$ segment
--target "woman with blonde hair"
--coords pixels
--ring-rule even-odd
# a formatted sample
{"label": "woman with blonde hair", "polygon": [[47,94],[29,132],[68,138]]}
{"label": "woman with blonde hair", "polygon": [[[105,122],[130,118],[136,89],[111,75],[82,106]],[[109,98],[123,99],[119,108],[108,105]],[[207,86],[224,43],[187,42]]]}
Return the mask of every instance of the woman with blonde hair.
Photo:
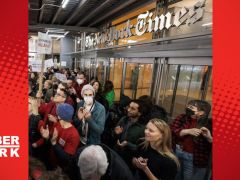
{"label": "woman with blonde hair", "polygon": [[179,162],[177,158],[172,151],[172,147],[171,132],[169,127],[166,122],[160,119],[155,118],[150,120],[146,126],[145,131],[145,135],[144,142],[140,144],[137,156],[133,158],[133,163],[137,170],[135,175],[135,179],[140,180],[148,179],[151,180],[155,180],[159,179],[164,180],[174,180],[177,173],[177,170],[179,166]]}

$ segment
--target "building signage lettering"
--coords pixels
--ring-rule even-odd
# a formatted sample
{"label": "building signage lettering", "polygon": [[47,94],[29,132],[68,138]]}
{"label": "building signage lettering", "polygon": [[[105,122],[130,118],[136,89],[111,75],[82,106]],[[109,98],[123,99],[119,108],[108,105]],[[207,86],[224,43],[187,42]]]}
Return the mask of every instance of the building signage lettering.
{"label": "building signage lettering", "polygon": [[[86,37],[85,47],[94,47],[97,45],[102,44],[106,42],[112,42],[115,40],[126,38],[130,37],[134,35],[140,36],[148,32],[156,32],[160,30],[161,31],[165,29],[168,29],[173,26],[178,27],[184,23],[189,26],[200,20],[203,16],[204,12],[203,8],[202,8],[205,3],[206,0],[199,0],[196,4],[189,8],[185,8],[185,7],[182,8],[178,11],[173,14],[173,13],[168,12],[159,16],[153,16],[153,13],[148,11],[146,13],[138,15],[137,20],[137,24],[135,25],[130,24],[130,20],[129,19],[126,23],[126,27],[119,30],[118,30],[113,26],[101,33],[96,33],[92,35]],[[135,32],[136,33],[134,33],[130,30],[134,28]]]}

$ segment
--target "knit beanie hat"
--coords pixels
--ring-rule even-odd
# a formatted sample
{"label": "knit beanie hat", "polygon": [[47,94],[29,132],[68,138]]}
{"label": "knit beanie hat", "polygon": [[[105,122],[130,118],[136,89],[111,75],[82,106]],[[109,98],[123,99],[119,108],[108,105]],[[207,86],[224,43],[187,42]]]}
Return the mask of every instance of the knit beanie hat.
{"label": "knit beanie hat", "polygon": [[83,97],[84,91],[87,90],[92,90],[93,92],[94,97],[95,95],[95,91],[92,85],[88,84],[84,85],[81,92],[81,96]]}
{"label": "knit beanie hat", "polygon": [[60,118],[62,120],[69,122],[71,121],[73,116],[74,110],[74,108],[70,105],[66,103],[62,103],[64,104],[59,104],[57,107],[57,114]]}

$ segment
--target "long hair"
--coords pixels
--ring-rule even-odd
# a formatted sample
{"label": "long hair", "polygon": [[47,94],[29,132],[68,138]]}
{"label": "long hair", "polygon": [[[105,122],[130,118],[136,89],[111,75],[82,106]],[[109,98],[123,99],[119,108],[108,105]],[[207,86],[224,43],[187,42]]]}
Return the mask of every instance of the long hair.
{"label": "long hair", "polygon": [[102,87],[101,83],[97,80],[95,80],[91,83],[92,87],[95,83],[98,83],[99,87],[98,92],[95,93],[98,94],[96,93],[101,94],[102,94]]}
{"label": "long hair", "polygon": [[[156,150],[161,154],[170,158],[175,162],[178,168],[180,167],[180,164],[178,158],[173,154],[172,145],[172,140],[171,131],[167,123],[163,120],[155,118],[152,119],[148,121],[150,122],[156,126],[158,130],[162,133],[162,140],[161,144],[160,142],[156,145],[158,146]],[[144,149],[147,149],[149,146],[150,144],[151,143],[145,140],[142,144]]]}
{"label": "long hair", "polygon": [[105,84],[103,94],[105,94],[113,90],[114,88],[113,82],[108,80],[108,81],[105,82]]}

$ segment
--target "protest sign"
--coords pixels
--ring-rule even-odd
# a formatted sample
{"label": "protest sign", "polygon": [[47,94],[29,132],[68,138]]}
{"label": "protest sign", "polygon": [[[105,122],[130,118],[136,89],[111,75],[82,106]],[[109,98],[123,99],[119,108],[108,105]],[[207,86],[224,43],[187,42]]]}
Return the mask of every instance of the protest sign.
{"label": "protest sign", "polygon": [[51,37],[50,37],[44,33],[38,32],[38,36],[37,49],[37,53],[40,54],[51,54],[52,52],[52,41]]}

